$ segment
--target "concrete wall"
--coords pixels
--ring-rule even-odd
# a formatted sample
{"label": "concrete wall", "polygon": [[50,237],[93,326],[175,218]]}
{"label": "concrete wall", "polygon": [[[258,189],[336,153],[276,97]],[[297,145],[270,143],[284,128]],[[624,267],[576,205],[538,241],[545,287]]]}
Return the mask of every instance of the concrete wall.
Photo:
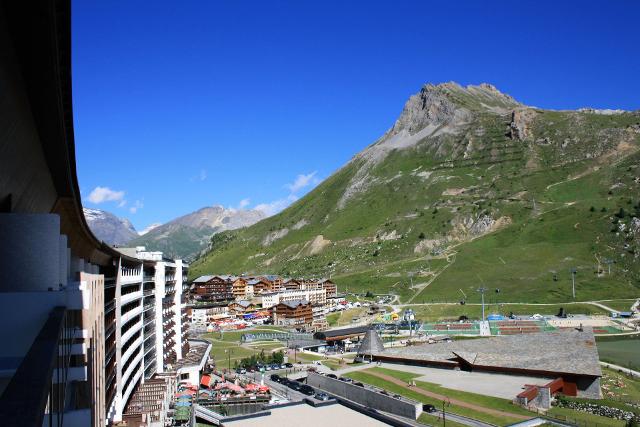
{"label": "concrete wall", "polygon": [[413,419],[417,419],[422,412],[422,403],[404,399],[397,399],[391,396],[387,396],[372,390],[361,387],[321,375],[313,373],[309,373],[307,377],[307,383],[312,386],[319,388],[333,394],[355,402],[365,406],[374,408],[378,410]]}
{"label": "concrete wall", "polygon": [[593,399],[601,399],[602,395],[600,385],[600,378],[591,379],[587,377],[582,377],[576,382],[578,389],[577,391],[578,397]]}
{"label": "concrete wall", "polygon": [[61,272],[61,266],[66,264],[66,246],[61,253],[60,217],[55,214],[5,214],[0,215],[0,282],[0,292],[45,291],[49,289],[58,290],[60,286],[66,284],[66,269]]}

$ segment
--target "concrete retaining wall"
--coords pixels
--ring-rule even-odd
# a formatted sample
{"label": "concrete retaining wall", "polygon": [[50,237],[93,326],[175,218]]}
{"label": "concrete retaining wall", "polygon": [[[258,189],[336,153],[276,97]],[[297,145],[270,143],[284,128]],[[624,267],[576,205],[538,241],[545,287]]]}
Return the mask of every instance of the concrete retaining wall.
{"label": "concrete retaining wall", "polygon": [[321,375],[313,373],[309,373],[307,377],[307,383],[312,386],[326,391],[337,396],[350,400],[359,404],[396,415],[413,419],[417,419],[422,412],[422,403],[407,399],[399,399],[382,394],[376,391],[351,384]]}

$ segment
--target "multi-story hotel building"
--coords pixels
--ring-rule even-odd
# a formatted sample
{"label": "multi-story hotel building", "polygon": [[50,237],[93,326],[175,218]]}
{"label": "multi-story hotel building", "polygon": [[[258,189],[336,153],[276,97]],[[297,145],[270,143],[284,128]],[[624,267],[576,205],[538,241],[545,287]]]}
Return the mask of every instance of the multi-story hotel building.
{"label": "multi-story hotel building", "polygon": [[279,292],[263,293],[260,297],[262,308],[270,308],[282,302],[286,302],[300,300],[305,300],[315,306],[326,304],[326,291],[323,289],[315,289],[313,290],[291,290]]}
{"label": "multi-story hotel building", "polygon": [[183,293],[187,266],[180,261],[162,258],[161,254],[138,250],[118,251],[97,240],[88,227],[83,214],[80,193],[76,177],[70,71],[70,1],[3,2],[0,12],[0,87],[3,95],[0,104],[0,275],[0,341],[0,423],[3,427],[22,426],[103,426],[122,418],[123,410],[137,387],[156,373],[172,371],[188,350]]}
{"label": "multi-story hotel building", "polygon": [[125,406],[135,388],[142,382],[155,374],[174,370],[174,365],[188,352],[186,310],[183,292],[187,290],[186,277],[188,266],[180,260],[173,260],[163,257],[162,252],[150,252],[141,247],[136,248],[118,248],[117,251],[121,254],[119,270],[116,277],[106,279],[110,283],[114,283],[115,299],[110,301],[115,307],[113,334],[107,336],[107,343],[122,343],[107,353],[114,352],[116,369],[112,371],[108,362],[107,366],[108,419],[116,421],[121,420]]}
{"label": "multi-story hotel building", "polygon": [[313,321],[312,304],[305,300],[292,300],[294,301],[281,302],[274,306],[273,311],[273,320],[275,325],[291,326],[298,327],[310,327]]}

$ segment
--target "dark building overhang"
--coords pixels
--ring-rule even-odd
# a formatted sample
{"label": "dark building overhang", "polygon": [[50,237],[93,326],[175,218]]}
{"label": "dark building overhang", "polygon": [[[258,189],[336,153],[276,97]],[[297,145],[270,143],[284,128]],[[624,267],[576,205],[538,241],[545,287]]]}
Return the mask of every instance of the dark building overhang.
{"label": "dark building overhang", "polygon": [[4,171],[0,181],[0,200],[3,212],[30,213],[57,213],[61,219],[61,233],[67,235],[69,246],[75,255],[101,265],[109,264],[113,255],[91,232],[84,217],[76,172],[72,101],[71,68],[71,5],[69,0],[48,0],[35,2],[1,1],[0,26],[4,28],[2,34],[0,84],[5,96],[0,112],[10,112],[0,124],[6,130],[0,138],[0,169]]}

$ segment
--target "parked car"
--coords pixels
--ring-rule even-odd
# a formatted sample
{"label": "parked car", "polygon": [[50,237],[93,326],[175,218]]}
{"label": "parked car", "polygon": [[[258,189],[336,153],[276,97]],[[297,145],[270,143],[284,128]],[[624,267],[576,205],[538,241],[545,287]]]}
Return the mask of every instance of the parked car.
{"label": "parked car", "polygon": [[291,381],[288,385],[288,387],[294,390],[299,391],[300,391],[302,386],[304,385],[299,382],[295,381]]}
{"label": "parked car", "polygon": [[428,413],[432,413],[436,412],[436,409],[434,405],[430,404],[423,404],[423,411]]}
{"label": "parked car", "polygon": [[293,364],[288,362],[284,364],[286,368],[292,368],[293,366]]}
{"label": "parked car", "polygon": [[285,369],[287,368],[286,364],[281,364],[280,367],[280,369]]}
{"label": "parked car", "polygon": [[304,394],[310,396],[311,396],[315,394],[315,391],[311,386],[304,384],[300,387],[299,391]]}
{"label": "parked car", "polygon": [[351,378],[345,377],[340,377],[339,380],[347,383],[353,383],[353,380]]}
{"label": "parked car", "polygon": [[330,374],[332,373],[325,375],[330,378],[337,379],[337,376],[334,374]]}
{"label": "parked car", "polygon": [[272,374],[270,377],[271,380],[280,383],[281,381],[281,377],[277,374]]}
{"label": "parked car", "polygon": [[327,393],[321,392],[319,392],[314,395],[315,400],[316,399],[322,401],[326,401],[330,399],[329,395]]}
{"label": "parked car", "polygon": [[385,390],[380,390],[379,393],[381,393],[381,394],[389,396],[389,393]]}
{"label": "parked car", "polygon": [[353,382],[353,385],[357,386],[362,387],[364,388],[364,384],[361,382]]}

